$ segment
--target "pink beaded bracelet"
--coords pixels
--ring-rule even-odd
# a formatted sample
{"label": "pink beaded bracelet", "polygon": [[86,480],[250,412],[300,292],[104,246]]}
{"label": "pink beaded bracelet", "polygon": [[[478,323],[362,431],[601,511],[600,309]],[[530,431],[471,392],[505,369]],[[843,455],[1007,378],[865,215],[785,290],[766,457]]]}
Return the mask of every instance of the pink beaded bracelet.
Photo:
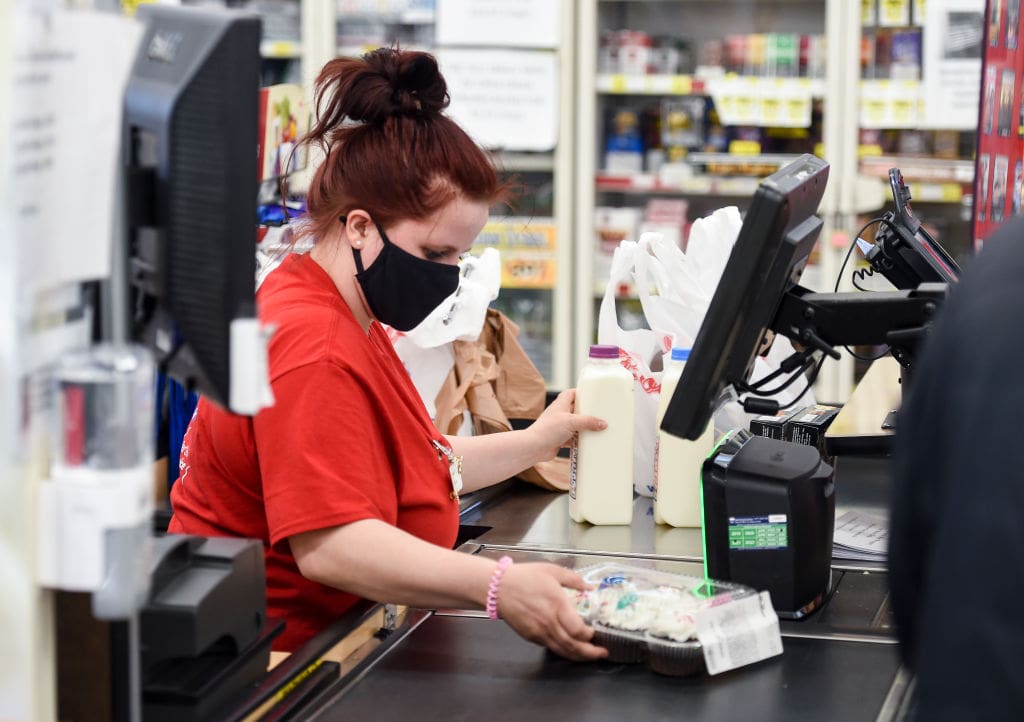
{"label": "pink beaded bracelet", "polygon": [[504,556],[498,560],[497,566],[492,575],[488,589],[486,601],[486,610],[488,617],[492,620],[499,620],[497,605],[498,601],[498,591],[501,580],[506,571],[513,563],[512,557]]}

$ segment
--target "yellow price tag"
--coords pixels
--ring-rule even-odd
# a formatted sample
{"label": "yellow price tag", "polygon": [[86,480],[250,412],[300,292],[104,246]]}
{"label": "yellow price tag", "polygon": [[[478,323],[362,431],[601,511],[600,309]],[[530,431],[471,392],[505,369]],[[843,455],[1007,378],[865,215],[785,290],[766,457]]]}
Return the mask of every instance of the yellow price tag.
{"label": "yellow price tag", "polygon": [[750,140],[732,140],[729,145],[729,153],[735,155],[761,155],[761,145],[759,142]]}
{"label": "yellow price tag", "polygon": [[262,46],[261,51],[264,57],[273,58],[285,58],[294,56],[298,54],[298,48],[294,42],[277,40],[279,41],[268,41]]}
{"label": "yellow price tag", "polygon": [[156,1],[154,0],[121,0],[121,7],[124,14],[130,16],[134,16],[139,5],[144,4],[150,4]]}
{"label": "yellow price tag", "polygon": [[941,185],[940,194],[941,200],[945,202],[956,203],[961,201],[963,196],[963,191],[961,185],[954,183],[944,183]]}
{"label": "yellow price tag", "polygon": [[809,98],[795,98],[788,101],[786,105],[787,120],[790,125],[797,126],[806,127],[810,125],[811,113],[811,103]]}
{"label": "yellow price tag", "polygon": [[892,101],[892,108],[893,118],[896,124],[903,125],[911,124],[914,118],[914,111],[917,105],[917,100],[904,100],[896,99]]}
{"label": "yellow price tag", "polygon": [[736,98],[735,106],[736,110],[736,119],[738,124],[751,124],[756,121],[755,114],[755,102],[753,98],[748,96],[741,96]]}
{"label": "yellow price tag", "polygon": [[684,75],[672,75],[670,83],[671,92],[674,94],[686,95],[692,93],[692,80],[690,76]]}
{"label": "yellow price tag", "polygon": [[875,25],[875,4],[874,0],[861,0],[861,25],[868,27]]}
{"label": "yellow price tag", "polygon": [[887,26],[904,26],[909,24],[910,20],[910,0],[880,0],[880,24]]}
{"label": "yellow price tag", "polygon": [[877,127],[884,119],[886,112],[886,104],[884,101],[867,99],[863,101],[863,107],[868,123]]}
{"label": "yellow price tag", "polygon": [[621,74],[616,74],[611,76],[610,81],[610,92],[622,94],[626,92],[626,77]]}

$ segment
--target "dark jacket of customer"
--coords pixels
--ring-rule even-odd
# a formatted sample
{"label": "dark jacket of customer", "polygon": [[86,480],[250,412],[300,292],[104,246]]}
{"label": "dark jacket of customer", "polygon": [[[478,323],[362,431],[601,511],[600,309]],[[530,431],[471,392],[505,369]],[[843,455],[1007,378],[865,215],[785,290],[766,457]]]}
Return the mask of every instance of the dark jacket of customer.
{"label": "dark jacket of customer", "polygon": [[1024,535],[1024,249],[1024,218],[1016,218],[994,234],[951,291],[926,345],[899,418],[890,553],[892,596],[904,658],[916,674],[915,720],[1024,720]]}

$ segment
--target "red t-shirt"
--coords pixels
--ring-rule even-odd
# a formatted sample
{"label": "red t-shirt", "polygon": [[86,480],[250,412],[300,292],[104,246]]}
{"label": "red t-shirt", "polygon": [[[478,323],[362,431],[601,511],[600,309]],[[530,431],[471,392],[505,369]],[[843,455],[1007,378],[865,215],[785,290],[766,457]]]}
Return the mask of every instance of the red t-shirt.
{"label": "red t-shirt", "polygon": [[262,320],[277,327],[269,346],[269,366],[275,404],[251,418],[232,414],[202,398],[184,438],[180,460],[181,474],[170,495],[174,513],[168,531],[206,536],[231,536],[261,539],[265,545],[268,615],[286,619],[286,630],[275,642],[274,649],[293,650],[356,603],[355,596],[302,577],[287,541],[292,534],[337,526],[364,519],[380,519],[425,540],[450,548],[455,542],[458,525],[458,502],[453,498],[447,458],[439,455],[431,440],[445,441],[434,427],[406,371],[381,326],[374,321],[368,334],[363,331],[326,272],[309,255],[291,255],[265,280],[257,295]]}

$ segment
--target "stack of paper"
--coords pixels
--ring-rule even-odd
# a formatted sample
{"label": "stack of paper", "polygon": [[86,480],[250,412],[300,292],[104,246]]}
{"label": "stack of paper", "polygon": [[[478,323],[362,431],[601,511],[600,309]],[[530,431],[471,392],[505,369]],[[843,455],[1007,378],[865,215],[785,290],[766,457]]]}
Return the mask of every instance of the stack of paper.
{"label": "stack of paper", "polygon": [[886,562],[889,530],[888,520],[882,517],[859,511],[849,510],[836,517],[833,547],[833,558],[842,560]]}

